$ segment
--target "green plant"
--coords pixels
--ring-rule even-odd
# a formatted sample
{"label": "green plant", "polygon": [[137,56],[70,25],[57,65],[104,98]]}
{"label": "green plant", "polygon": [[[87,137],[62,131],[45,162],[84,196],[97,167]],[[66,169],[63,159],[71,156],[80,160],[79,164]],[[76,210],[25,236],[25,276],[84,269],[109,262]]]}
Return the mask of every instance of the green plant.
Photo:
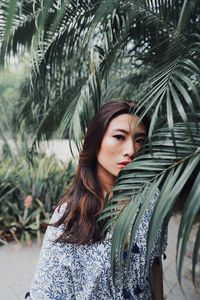
{"label": "green plant", "polygon": [[29,242],[35,235],[39,239],[41,234],[46,228],[45,223],[48,223],[53,210],[65,191],[73,176],[74,172],[74,167],[71,162],[67,165],[62,164],[56,160],[54,156],[48,157],[43,154],[35,153],[31,161],[26,156],[20,156],[14,161],[10,158],[5,158],[0,161],[0,240],[2,243],[8,240],[13,239]]}

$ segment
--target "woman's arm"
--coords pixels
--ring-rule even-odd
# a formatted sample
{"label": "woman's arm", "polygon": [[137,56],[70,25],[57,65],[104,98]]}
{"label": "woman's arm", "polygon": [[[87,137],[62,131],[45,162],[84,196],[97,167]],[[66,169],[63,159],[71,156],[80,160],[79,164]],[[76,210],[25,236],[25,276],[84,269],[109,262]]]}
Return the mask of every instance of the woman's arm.
{"label": "woman's arm", "polygon": [[[67,245],[64,245],[60,243],[56,243],[55,240],[62,233],[62,229],[59,227],[49,226],[45,234],[43,245],[41,251],[39,260],[36,269],[35,275],[28,299],[33,300],[44,300],[49,299],[56,300],[54,299],[67,300],[75,300],[74,287],[72,275],[71,264],[71,259],[70,252]],[[59,215],[56,210],[50,222],[53,223],[58,219]]]}
{"label": "woman's arm", "polygon": [[157,300],[162,300],[164,299],[163,292],[163,284],[162,267],[162,263],[158,260],[160,259],[156,257],[153,261],[152,268],[153,282],[154,298],[152,299]]}

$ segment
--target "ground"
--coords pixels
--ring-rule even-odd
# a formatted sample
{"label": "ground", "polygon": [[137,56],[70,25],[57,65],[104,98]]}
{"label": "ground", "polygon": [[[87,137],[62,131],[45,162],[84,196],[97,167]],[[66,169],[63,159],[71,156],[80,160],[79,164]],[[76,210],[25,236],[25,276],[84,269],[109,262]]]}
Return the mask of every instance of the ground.
{"label": "ground", "polygon": [[[20,300],[24,299],[24,296],[30,287],[39,253],[40,250],[40,246],[33,242],[32,246],[27,246],[16,243],[10,243],[10,244],[0,247],[0,290],[0,300]],[[164,289],[168,300],[182,300],[186,299],[193,300],[200,300],[200,289],[199,290],[199,294],[195,291],[191,281],[191,264],[192,262],[191,258],[192,254],[191,250],[193,245],[197,227],[194,227],[189,242],[184,265],[182,283],[183,293],[181,290],[177,280],[175,264],[175,253],[178,225],[180,217],[176,215],[171,220],[169,226],[169,237],[168,239],[167,258],[164,262]],[[197,269],[197,286],[200,288],[200,269]],[[184,297],[183,291],[185,295]]]}

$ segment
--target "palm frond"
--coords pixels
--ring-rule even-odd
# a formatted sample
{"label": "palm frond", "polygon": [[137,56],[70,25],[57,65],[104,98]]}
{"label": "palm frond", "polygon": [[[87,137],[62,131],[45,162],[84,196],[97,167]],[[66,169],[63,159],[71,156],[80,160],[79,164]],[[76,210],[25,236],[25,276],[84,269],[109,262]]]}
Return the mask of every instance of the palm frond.
{"label": "palm frond", "polygon": [[[198,174],[192,187],[187,199],[181,220],[181,222],[179,228],[178,236],[177,251],[177,271],[179,280],[181,283],[181,274],[183,263],[183,259],[186,251],[186,247],[189,236],[190,231],[191,233],[192,226],[194,223],[198,213],[200,211],[199,194],[199,186],[200,174]],[[193,250],[195,255],[194,254],[193,263],[193,271],[192,269],[193,276],[193,280],[195,283],[195,269],[198,259],[198,251],[200,246],[200,242],[197,234],[196,240],[196,244]]]}
{"label": "palm frond", "polygon": [[19,54],[25,50],[25,48],[30,48],[32,41],[32,39],[36,31],[34,19],[34,13],[32,3],[31,1],[16,1],[2,0],[0,6],[0,18],[1,22],[0,35],[0,52],[1,64],[4,64],[4,62],[9,55],[13,55]]}
{"label": "palm frond", "polygon": [[[198,263],[199,256],[200,244],[200,227],[199,225],[196,237],[196,241],[195,242],[193,251],[192,266],[193,266],[192,269],[192,278],[194,286],[196,286],[195,277],[196,272],[194,271],[196,271],[196,267]],[[181,280],[181,279],[182,278],[178,279]]]}
{"label": "palm frond", "polygon": [[153,111],[149,133],[149,139],[151,136],[158,123],[159,119],[164,117],[167,119],[168,125],[171,131],[173,137],[173,128],[174,120],[172,116],[179,115],[184,122],[188,124],[188,120],[187,116],[188,112],[192,113],[195,119],[196,110],[199,110],[199,98],[198,81],[200,68],[198,59],[195,59],[196,53],[194,55],[194,59],[190,54],[190,59],[187,52],[181,55],[176,48],[178,56],[160,66],[156,70],[155,74],[149,78],[142,88],[142,93],[144,93],[140,101],[141,106],[146,106],[147,108],[145,113]]}
{"label": "palm frond", "polygon": [[[131,244],[144,214],[152,199],[153,195],[159,187],[160,194],[149,229],[148,236],[148,258],[150,256],[155,238],[159,228],[162,228],[164,219],[166,219],[165,227],[166,227],[173,210],[176,201],[188,180],[199,165],[200,161],[200,154],[199,149],[200,145],[199,132],[195,124],[190,122],[190,126],[194,140],[191,140],[187,127],[184,123],[176,123],[174,131],[176,142],[176,152],[173,144],[173,140],[170,132],[168,128],[163,128],[156,131],[154,135],[154,139],[151,144],[151,148],[147,149],[146,153],[134,158],[133,162],[125,167],[118,178],[113,189],[113,197],[109,201],[100,219],[108,221],[109,226],[113,231],[112,246],[112,255],[113,277],[117,269],[122,271],[122,260],[125,242],[128,236]],[[180,226],[179,237],[184,236],[184,239],[178,247],[179,254],[177,262],[179,275],[180,276],[185,249],[188,235],[199,211],[199,203],[196,199],[198,194],[197,183],[199,174],[195,183],[188,197]],[[186,224],[185,220],[188,219],[188,214],[190,214],[190,223]],[[109,221],[111,216],[113,222]],[[196,249],[200,246],[195,245]],[[159,248],[162,249],[162,244]]]}

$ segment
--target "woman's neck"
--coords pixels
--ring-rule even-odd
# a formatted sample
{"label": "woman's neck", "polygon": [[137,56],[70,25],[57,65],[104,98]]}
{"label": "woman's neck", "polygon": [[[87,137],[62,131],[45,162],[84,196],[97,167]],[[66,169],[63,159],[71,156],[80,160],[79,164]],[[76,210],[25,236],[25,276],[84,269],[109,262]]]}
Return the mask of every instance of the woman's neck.
{"label": "woman's neck", "polygon": [[107,171],[100,165],[98,165],[97,168],[97,177],[103,193],[104,197],[105,197],[108,192],[110,192],[115,182],[116,177],[111,174]]}

